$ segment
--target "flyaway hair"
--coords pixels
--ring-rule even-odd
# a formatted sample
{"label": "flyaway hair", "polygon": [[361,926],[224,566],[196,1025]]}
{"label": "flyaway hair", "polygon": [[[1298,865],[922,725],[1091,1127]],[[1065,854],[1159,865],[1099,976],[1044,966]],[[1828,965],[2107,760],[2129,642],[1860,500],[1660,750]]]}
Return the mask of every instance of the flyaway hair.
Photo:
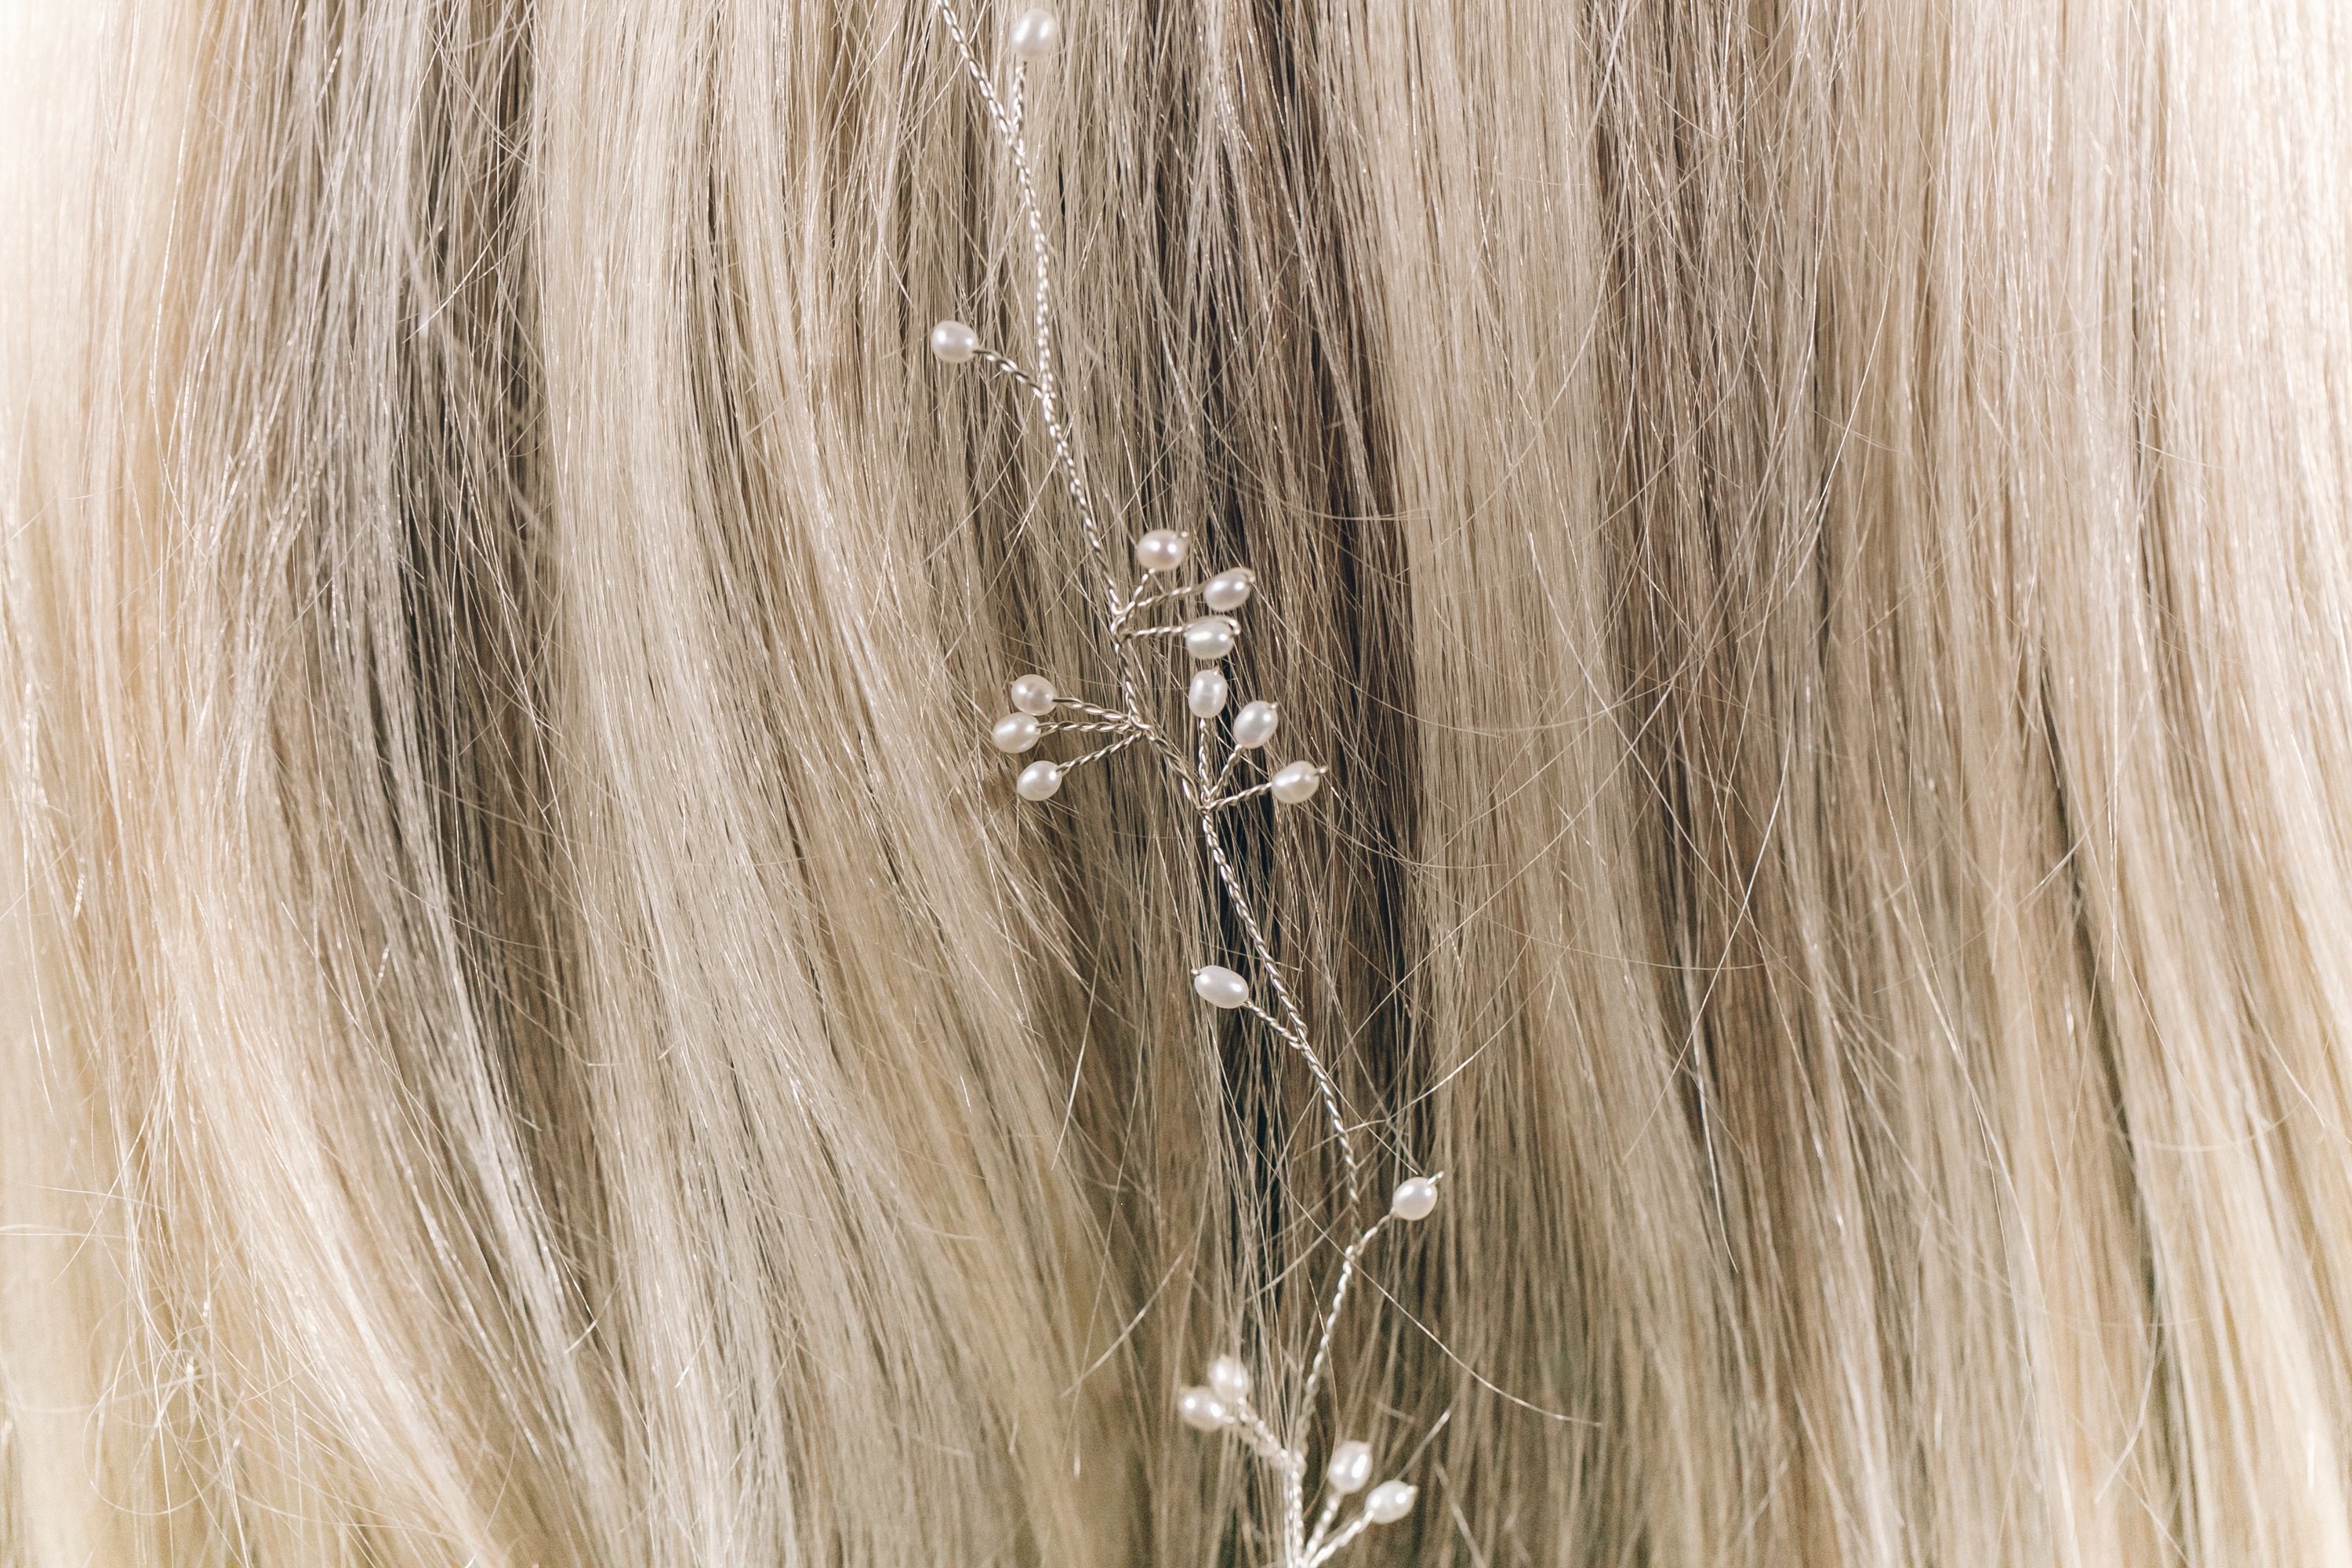
{"label": "flyaway hair", "polygon": [[[1033,204],[933,0],[0,0],[0,1563],[9,1568],[924,1568],[1278,1563],[1287,1525],[1249,1449],[1176,1418],[1215,1356],[1238,1355],[1316,1476],[1351,1436],[1418,1498],[1349,1546],[1347,1564],[2352,1568],[2352,13],[2332,0],[1066,0],[1022,108]],[[1246,802],[1220,828],[1364,1163],[1360,1226],[1409,1175],[1444,1173],[1434,1212],[1367,1255],[1334,1375],[1302,1394],[1341,1247],[1323,1089],[1279,1030],[1194,988],[1209,965],[1259,985],[1258,951],[1142,741],[1028,801],[1020,769],[1087,749],[1058,732],[1013,763],[988,742],[1027,674],[1103,709],[1103,605],[1067,473],[1017,383],[928,346],[942,321],[1015,358],[1034,337],[1032,211],[1052,268],[1059,402],[1114,561],[1166,530],[1200,570],[1255,573],[1222,670],[1234,702],[1279,699],[1276,754],[1319,767],[1311,803]],[[982,73],[1003,81],[1024,4],[956,7]]]}

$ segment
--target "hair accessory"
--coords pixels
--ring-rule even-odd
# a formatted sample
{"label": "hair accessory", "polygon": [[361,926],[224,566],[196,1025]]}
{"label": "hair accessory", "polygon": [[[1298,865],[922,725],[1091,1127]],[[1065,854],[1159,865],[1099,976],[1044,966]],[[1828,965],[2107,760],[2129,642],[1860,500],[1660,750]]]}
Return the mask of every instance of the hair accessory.
{"label": "hair accessory", "polygon": [[[1222,824],[1225,813],[1265,795],[1281,806],[1301,806],[1318,793],[1326,770],[1305,758],[1269,766],[1265,754],[1279,731],[1280,710],[1272,700],[1246,700],[1220,729],[1233,689],[1219,664],[1236,647],[1257,580],[1247,566],[1226,566],[1202,580],[1187,575],[1194,542],[1180,531],[1154,527],[1134,538],[1132,575],[1117,563],[1087,485],[1076,433],[1065,420],[1055,367],[1052,267],[1023,119],[1027,67],[1052,53],[1063,36],[1058,17],[1042,7],[1023,12],[1008,29],[1009,78],[1001,88],[982,64],[950,0],[933,2],[1013,170],[1031,259],[1033,345],[1027,365],[987,345],[969,324],[947,319],[930,330],[929,351],[945,364],[979,363],[1014,384],[1033,405],[1087,544],[1089,593],[1098,609],[1117,696],[1100,705],[1066,695],[1043,674],[1024,675],[1010,685],[1012,710],[993,723],[990,738],[999,751],[1020,755],[1059,735],[1082,736],[1090,746],[1068,761],[1031,760],[1013,786],[1023,801],[1047,802],[1074,772],[1140,744],[1160,762],[1187,831],[1197,833],[1217,891],[1244,938],[1246,971],[1210,963],[1193,971],[1192,990],[1206,1006],[1252,1016],[1305,1066],[1341,1167],[1340,1215],[1360,1215],[1362,1163],[1335,1083],[1262,922],[1228,856]],[[1310,1432],[1286,1436],[1252,1399],[1256,1379],[1236,1354],[1211,1361],[1203,1383],[1177,1394],[1177,1417],[1202,1432],[1231,1434],[1259,1459],[1279,1489],[1280,1568],[1318,1568],[1371,1526],[1400,1521],[1412,1510],[1419,1489],[1398,1479],[1370,1486],[1376,1461],[1370,1444],[1350,1438],[1329,1447],[1315,1520],[1307,1524]],[[1290,1404],[1312,1426],[1352,1287],[1370,1248],[1393,1222],[1421,1222],[1435,1210],[1442,1175],[1410,1175],[1393,1189],[1389,1205],[1341,1249],[1323,1302],[1303,1384]],[[1154,675],[1181,687],[1181,716],[1173,699],[1146,700]],[[1358,1511],[1340,1523],[1347,1500],[1370,1485]]]}

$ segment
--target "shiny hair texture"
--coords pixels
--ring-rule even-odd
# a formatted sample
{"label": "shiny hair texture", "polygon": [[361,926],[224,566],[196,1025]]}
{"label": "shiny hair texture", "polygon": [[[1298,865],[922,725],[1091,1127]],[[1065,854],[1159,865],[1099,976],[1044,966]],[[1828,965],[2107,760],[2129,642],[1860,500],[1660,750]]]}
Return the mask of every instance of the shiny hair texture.
{"label": "shiny hair texture", "polygon": [[[1173,1420],[1175,1390],[1245,1330],[1297,1310],[1290,1273],[1329,1245],[1289,1199],[1305,1075],[1190,995],[1213,902],[1138,757],[1030,807],[985,740],[1013,676],[1087,664],[1078,526],[1016,407],[924,349],[940,318],[1017,342],[1024,277],[1014,195],[925,0],[7,0],[0,5],[0,1561],[12,1568],[1158,1564],[1258,1562],[1234,1455]],[[1242,826],[1243,874],[1295,898],[1281,932],[1371,1142],[1448,1173],[1444,1208],[1398,1257],[1345,1425],[1412,1453],[1420,1505],[1353,1552],[1366,1564],[2352,1566],[2352,13],[2332,0],[1070,0],[1029,123],[1060,288],[1066,406],[1123,531],[1171,526],[1259,575],[1237,669],[1331,773],[1314,813]],[[978,47],[998,50],[1013,8],[980,8]]]}

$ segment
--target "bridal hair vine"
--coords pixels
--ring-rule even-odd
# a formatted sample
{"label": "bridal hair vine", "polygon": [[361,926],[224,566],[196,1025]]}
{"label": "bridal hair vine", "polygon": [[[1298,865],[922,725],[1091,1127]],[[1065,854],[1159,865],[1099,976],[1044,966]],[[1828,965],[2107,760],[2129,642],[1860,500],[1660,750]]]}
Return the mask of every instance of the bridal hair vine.
{"label": "bridal hair vine", "polygon": [[[1043,7],[1021,12],[1005,35],[1011,64],[1002,87],[982,63],[950,0],[933,2],[1012,167],[1031,261],[1033,353],[1027,365],[989,346],[961,320],[943,320],[929,331],[929,352],[947,364],[980,364],[1014,384],[1033,405],[1086,542],[1089,587],[1110,657],[1116,701],[1100,705],[1064,694],[1046,676],[1027,673],[1010,683],[1011,711],[993,722],[991,737],[997,750],[1018,757],[1056,735],[1078,735],[1091,747],[1067,761],[1031,760],[1019,772],[1013,790],[1025,802],[1049,801],[1076,771],[1140,744],[1163,764],[1185,832],[1197,832],[1214,885],[1243,939],[1248,972],[1209,963],[1193,971],[1192,987],[1204,1005],[1253,1016],[1303,1064],[1339,1162],[1349,1227],[1362,1216],[1361,1161],[1335,1081],[1225,844],[1223,818],[1232,809],[1267,795],[1277,808],[1303,806],[1320,790],[1326,770],[1306,759],[1269,767],[1265,755],[1280,725],[1275,702],[1249,700],[1226,717],[1232,687],[1220,664],[1235,648],[1256,580],[1247,566],[1230,566],[1202,579],[1188,570],[1192,542],[1182,531],[1154,527],[1134,539],[1131,577],[1115,559],[1087,483],[1076,433],[1065,416],[1057,376],[1052,264],[1023,116],[1027,68],[1060,44],[1060,19]],[[1400,1521],[1412,1510],[1419,1489],[1398,1478],[1371,1484],[1377,1458],[1366,1441],[1343,1439],[1327,1449],[1315,1521],[1308,1525],[1310,1431],[1286,1436],[1251,1399],[1256,1379],[1240,1356],[1226,1352],[1208,1363],[1205,1384],[1178,1393],[1175,1414],[1192,1428],[1237,1437],[1280,1488],[1280,1568],[1318,1568],[1373,1526]],[[1393,1221],[1423,1221],[1436,1208],[1442,1176],[1411,1174],[1393,1188],[1387,1208],[1342,1247],[1316,1320],[1318,1331],[1297,1405],[1311,1427],[1351,1291],[1368,1252]],[[1156,703],[1144,698],[1151,673],[1182,679],[1181,718],[1170,692]],[[1340,1523],[1349,1499],[1362,1492],[1356,1512]]]}

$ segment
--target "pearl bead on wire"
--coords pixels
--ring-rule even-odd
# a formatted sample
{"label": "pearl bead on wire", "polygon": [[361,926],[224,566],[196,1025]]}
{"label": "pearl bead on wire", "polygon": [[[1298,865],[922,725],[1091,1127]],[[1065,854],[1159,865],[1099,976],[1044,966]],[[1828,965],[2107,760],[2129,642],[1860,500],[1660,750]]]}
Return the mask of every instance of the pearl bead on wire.
{"label": "pearl bead on wire", "polygon": [[1015,783],[1016,793],[1024,800],[1040,803],[1050,798],[1062,787],[1063,771],[1057,763],[1047,760],[1038,760],[1028,764],[1018,776]]}
{"label": "pearl bead on wire", "polygon": [[1231,652],[1236,641],[1237,628],[1234,622],[1222,616],[1213,616],[1198,619],[1187,625],[1182,633],[1182,639],[1187,654],[1197,662],[1211,662],[1222,658]]}
{"label": "pearl bead on wire", "polygon": [[1223,710],[1228,699],[1229,686],[1225,677],[1216,668],[1203,668],[1192,674],[1188,687],[1186,700],[1188,709],[1197,719],[1213,719]]}
{"label": "pearl bead on wire", "polygon": [[1051,53],[1059,42],[1060,26],[1057,16],[1051,11],[1041,7],[1029,9],[1016,18],[1008,35],[1008,46],[1013,54],[1024,59],[1034,59]]}
{"label": "pearl bead on wire", "polygon": [[1339,1443],[1333,1450],[1325,1472],[1327,1480],[1334,1492],[1342,1497],[1361,1490],[1370,1480],[1372,1456],[1369,1444],[1352,1439]]}
{"label": "pearl bead on wire", "polygon": [[1058,694],[1053,683],[1042,675],[1027,674],[1016,679],[1011,685],[1010,697],[1013,706],[1022,712],[1034,716],[1042,716],[1049,713],[1056,702]]}
{"label": "pearl bead on wire", "polygon": [[1042,738],[1042,727],[1037,718],[1028,712],[1015,712],[1001,718],[992,725],[991,739],[997,749],[1007,753],[1020,753],[1033,749]]}
{"label": "pearl bead on wire", "polygon": [[1313,763],[1296,761],[1285,765],[1275,773],[1270,782],[1270,792],[1277,802],[1293,805],[1303,803],[1316,794],[1319,786],[1323,771]]}
{"label": "pearl bead on wire", "polygon": [[1225,1353],[1213,1359],[1208,1367],[1208,1387],[1229,1406],[1238,1406],[1247,1400],[1253,1389],[1253,1379],[1246,1366],[1236,1357]]}
{"label": "pearl bead on wire", "polygon": [[1392,1197],[1391,1213],[1396,1218],[1415,1223],[1428,1216],[1434,1209],[1438,1197],[1437,1179],[1433,1177],[1414,1176],[1397,1185]]}
{"label": "pearl bead on wire", "polygon": [[1183,564],[1189,551],[1189,544],[1184,535],[1169,529],[1154,529],[1144,533],[1136,540],[1134,553],[1138,565],[1148,574],[1165,574],[1174,572]]}
{"label": "pearl bead on wire", "polygon": [[1196,971],[1192,980],[1193,988],[1201,999],[1216,1007],[1228,1010],[1243,1007],[1250,1002],[1250,990],[1247,981],[1234,970],[1219,965],[1207,965]]}
{"label": "pearl bead on wire", "polygon": [[1234,744],[1239,748],[1252,749],[1263,746],[1272,739],[1278,723],[1278,709],[1275,703],[1255,700],[1244,705],[1234,718],[1232,729]]}
{"label": "pearl bead on wire", "polygon": [[1188,1387],[1180,1393],[1177,1403],[1178,1414],[1186,1424],[1202,1432],[1213,1432],[1231,1425],[1234,1418],[1232,1413],[1212,1390],[1205,1387]]}
{"label": "pearl bead on wire", "polygon": [[1235,567],[1218,574],[1206,584],[1202,591],[1203,601],[1213,610],[1227,612],[1237,610],[1249,599],[1255,584],[1255,574],[1247,567]]}
{"label": "pearl bead on wire", "polygon": [[974,330],[961,321],[950,319],[940,321],[930,330],[928,344],[934,356],[944,363],[960,364],[972,360],[980,347],[980,339]]}
{"label": "pearl bead on wire", "polygon": [[1401,1520],[1411,1512],[1417,1497],[1418,1488],[1400,1480],[1388,1480],[1375,1487],[1366,1499],[1365,1514],[1375,1523],[1386,1523]]}

